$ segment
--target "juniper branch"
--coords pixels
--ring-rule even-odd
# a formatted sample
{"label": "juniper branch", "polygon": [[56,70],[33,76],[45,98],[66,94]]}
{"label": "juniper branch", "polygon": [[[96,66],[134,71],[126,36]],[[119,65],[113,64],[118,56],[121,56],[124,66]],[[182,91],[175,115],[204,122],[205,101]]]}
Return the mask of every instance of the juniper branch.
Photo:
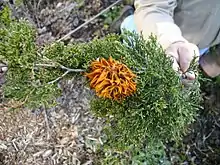
{"label": "juniper branch", "polygon": [[[57,82],[63,78],[68,74],[71,72],[77,72],[75,73],[79,72],[83,72],[86,70],[82,69],[72,69],[59,64],[59,67],[64,70],[66,70],[66,72],[59,77],[54,80],[50,82],[48,82],[48,84],[52,84],[56,82]],[[58,67],[54,64],[35,64],[35,66],[42,67]]]}
{"label": "juniper branch", "polygon": [[[59,65],[60,68],[69,72],[83,72],[86,70],[82,69],[73,69],[66,67],[62,65]],[[58,67],[56,65],[52,64],[53,65],[49,64],[35,64],[35,66],[40,67],[55,67],[53,68]]]}
{"label": "juniper branch", "polygon": [[59,81],[60,80],[64,77],[69,73],[70,73],[70,71],[66,71],[64,74],[54,80],[50,82],[48,82],[48,84],[52,84]]}

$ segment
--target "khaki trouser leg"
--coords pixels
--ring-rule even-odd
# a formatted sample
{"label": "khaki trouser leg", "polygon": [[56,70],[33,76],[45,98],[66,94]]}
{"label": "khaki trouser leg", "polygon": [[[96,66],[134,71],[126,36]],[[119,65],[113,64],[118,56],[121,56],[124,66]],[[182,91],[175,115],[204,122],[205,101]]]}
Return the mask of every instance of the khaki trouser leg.
{"label": "khaki trouser leg", "polygon": [[213,78],[220,75],[220,44],[214,51],[204,55],[200,58],[200,65],[203,70],[208,76]]}

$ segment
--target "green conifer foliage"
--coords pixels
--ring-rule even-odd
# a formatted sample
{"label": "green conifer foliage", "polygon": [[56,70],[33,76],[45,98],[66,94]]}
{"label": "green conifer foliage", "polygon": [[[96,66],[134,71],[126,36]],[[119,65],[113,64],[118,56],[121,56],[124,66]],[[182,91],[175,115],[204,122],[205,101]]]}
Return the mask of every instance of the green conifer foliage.
{"label": "green conifer foliage", "polygon": [[193,122],[199,108],[201,98],[198,80],[191,86],[186,88],[182,85],[179,78],[171,67],[172,61],[166,57],[164,52],[157,42],[156,38],[152,37],[146,41],[140,36],[128,33],[121,35],[111,35],[107,36],[103,39],[97,39],[88,43],[80,44],[70,44],[66,45],[61,42],[57,42],[47,45],[42,48],[36,46],[35,41],[35,30],[24,20],[16,21],[10,19],[10,12],[6,9],[0,13],[0,61],[5,61],[9,68],[4,86],[4,95],[6,100],[13,100],[24,103],[23,105],[30,108],[34,108],[45,105],[53,105],[57,96],[61,93],[57,85],[59,80],[65,78],[69,78],[74,75],[83,76],[83,73],[89,71],[91,62],[99,58],[107,58],[111,57],[121,62],[130,68],[136,75],[137,90],[134,95],[128,97],[120,103],[109,99],[94,97],[91,102],[91,111],[97,116],[106,120],[106,126],[104,130],[107,136],[105,145],[116,150],[125,150],[132,146],[140,147],[144,143],[151,143],[155,141],[166,142],[172,140],[178,141],[187,130],[187,126]]}

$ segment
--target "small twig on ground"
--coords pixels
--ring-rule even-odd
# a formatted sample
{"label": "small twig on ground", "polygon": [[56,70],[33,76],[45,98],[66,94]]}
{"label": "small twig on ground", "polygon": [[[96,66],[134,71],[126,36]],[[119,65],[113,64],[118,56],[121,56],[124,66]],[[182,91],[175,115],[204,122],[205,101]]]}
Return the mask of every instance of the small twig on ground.
{"label": "small twig on ground", "polygon": [[38,11],[42,2],[42,0],[39,0],[37,4],[37,9]]}
{"label": "small twig on ground", "polygon": [[24,152],[28,146],[31,142],[32,141],[30,141],[26,143],[23,149]]}
{"label": "small twig on ground", "polygon": [[215,120],[215,123],[214,124],[218,127],[220,128],[220,124]]}
{"label": "small twig on ground", "polygon": [[196,143],[195,143],[191,146],[194,146],[201,154],[206,155],[199,147],[198,148]]}
{"label": "small twig on ground", "polygon": [[13,140],[12,141],[13,146],[17,152],[19,151],[14,141],[15,141],[15,139]]}
{"label": "small twig on ground", "polygon": [[[27,14],[30,15],[31,14],[32,15],[34,19],[31,18],[31,22],[35,21],[33,22],[35,22],[34,25],[37,25],[35,26],[40,27],[38,16],[37,8],[36,4],[37,5],[35,1],[32,2],[28,0],[23,0],[23,5],[24,3],[25,8],[27,8],[27,10],[28,10],[30,14]],[[29,16],[27,17],[30,18]],[[33,3],[35,4],[32,4]]]}
{"label": "small twig on ground", "polygon": [[58,40],[57,41],[59,42],[63,40],[64,40],[77,31],[91,22],[97,18],[101,15],[103,14],[114,6],[118,4],[118,3],[122,1],[123,0],[117,0],[116,2],[110,5],[110,6],[103,10],[99,13],[93,17],[92,18],[81,25],[79,26],[75,29],[71,31],[67,34]]}
{"label": "small twig on ground", "polygon": [[43,105],[43,110],[45,121],[47,128],[47,140],[51,139],[50,138],[50,128],[47,114],[46,109],[45,105],[44,107]]}
{"label": "small twig on ground", "polygon": [[14,17],[18,20],[18,18],[19,20],[18,15],[15,8],[14,3],[10,2],[8,2],[8,5],[9,7],[12,11]]}
{"label": "small twig on ground", "polygon": [[203,139],[203,143],[209,138],[214,131],[216,129],[212,129],[212,130],[206,137],[204,134]]}
{"label": "small twig on ground", "polygon": [[212,146],[207,145],[209,146],[207,146],[209,150],[213,153],[216,152],[210,147]]}

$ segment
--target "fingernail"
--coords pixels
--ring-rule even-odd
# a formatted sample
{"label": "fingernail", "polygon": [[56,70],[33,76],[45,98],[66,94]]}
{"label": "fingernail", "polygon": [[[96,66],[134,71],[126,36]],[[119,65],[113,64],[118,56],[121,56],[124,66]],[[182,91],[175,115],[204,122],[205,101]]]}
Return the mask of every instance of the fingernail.
{"label": "fingernail", "polygon": [[4,72],[5,72],[9,69],[7,67],[3,67],[0,69]]}
{"label": "fingernail", "polygon": [[192,71],[187,72],[185,73],[186,79],[191,80],[195,80],[196,77],[194,72]]}

